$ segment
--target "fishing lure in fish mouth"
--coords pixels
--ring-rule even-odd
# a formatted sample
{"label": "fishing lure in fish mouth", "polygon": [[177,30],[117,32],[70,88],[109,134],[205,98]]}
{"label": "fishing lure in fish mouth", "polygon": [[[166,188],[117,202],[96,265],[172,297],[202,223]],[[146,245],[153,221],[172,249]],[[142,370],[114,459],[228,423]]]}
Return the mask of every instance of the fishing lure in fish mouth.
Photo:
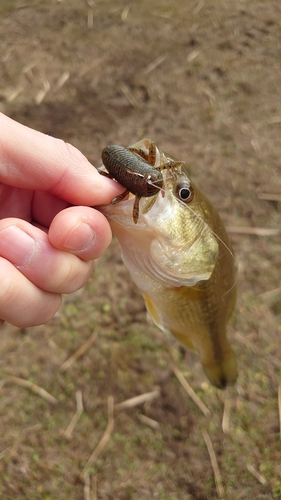
{"label": "fishing lure in fish mouth", "polygon": [[[116,145],[107,146],[102,152],[102,157],[103,163],[106,168],[109,175],[123,185],[125,189],[123,193],[113,199],[111,203],[115,204],[123,200],[130,192],[135,195],[135,199],[133,207],[133,221],[137,225],[139,213],[139,202],[142,197],[150,197],[156,195],[163,186],[163,178],[161,171],[166,169],[177,168],[183,165],[183,162],[176,161],[170,158],[166,162],[156,166],[156,156],[157,154],[155,142],[150,141],[147,152],[143,148],[131,147],[126,148]],[[108,175],[102,170],[98,171],[103,175]]]}
{"label": "fishing lure in fish mouth", "polygon": [[[150,139],[144,139],[126,149],[134,159],[136,154],[147,162],[148,174],[153,180],[155,190],[153,194],[147,194],[148,182],[147,172],[141,171],[140,176],[133,180],[130,176],[135,175],[136,165],[126,165],[118,179],[116,175],[117,169],[115,162],[113,177],[132,193],[129,197],[99,208],[109,221],[113,233],[120,242],[123,260],[144,298],[147,310],[158,327],[173,334],[177,339],[187,347],[198,352],[204,370],[212,384],[220,388],[235,383],[237,376],[236,362],[226,335],[226,326],[235,306],[236,294],[236,269],[235,260],[226,231],[218,214],[210,202],[191,180],[183,162],[179,162],[159,149]],[[131,215],[137,199],[138,212],[136,224]],[[149,155],[153,150],[153,160]]]}

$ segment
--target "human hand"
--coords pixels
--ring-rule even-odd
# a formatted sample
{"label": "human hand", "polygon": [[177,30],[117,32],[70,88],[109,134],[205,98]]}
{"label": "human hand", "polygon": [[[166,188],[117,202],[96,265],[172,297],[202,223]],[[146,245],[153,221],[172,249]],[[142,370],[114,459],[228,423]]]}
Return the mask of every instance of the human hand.
{"label": "human hand", "polygon": [[70,293],[82,287],[88,279],[93,269],[93,262],[107,247],[111,240],[111,230],[106,218],[98,211],[89,207],[108,203],[123,190],[120,185],[100,174],[75,147],[24,126],[0,113],[0,304],[0,328],[5,320],[19,327],[33,326],[44,323],[51,319],[61,304],[61,294]]}

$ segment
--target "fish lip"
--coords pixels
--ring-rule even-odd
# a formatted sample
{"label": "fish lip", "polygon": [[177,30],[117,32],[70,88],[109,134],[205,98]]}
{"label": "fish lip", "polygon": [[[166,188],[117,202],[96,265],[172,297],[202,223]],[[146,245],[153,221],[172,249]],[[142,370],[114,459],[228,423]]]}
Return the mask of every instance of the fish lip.
{"label": "fish lip", "polygon": [[133,196],[119,202],[114,205],[112,204],[98,206],[97,208],[108,220],[116,223],[127,228],[141,230],[139,229],[148,230],[149,228],[145,220],[141,216],[138,220],[137,224],[134,223],[132,215],[133,207],[135,196]]}

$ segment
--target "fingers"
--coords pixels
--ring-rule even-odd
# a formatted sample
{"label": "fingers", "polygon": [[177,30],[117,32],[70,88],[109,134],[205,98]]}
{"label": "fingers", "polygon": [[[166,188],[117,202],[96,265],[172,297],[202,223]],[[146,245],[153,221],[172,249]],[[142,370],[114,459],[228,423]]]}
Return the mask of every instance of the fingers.
{"label": "fingers", "polygon": [[[88,259],[96,258],[103,249],[107,241],[100,242],[92,228],[91,224],[95,226],[95,222],[88,224],[80,221],[83,226],[72,227],[72,232],[64,229],[64,224],[58,220],[54,225],[55,230],[62,228],[62,238],[60,242],[64,247],[76,245],[77,249],[72,249],[72,253],[55,248],[51,243],[46,233],[24,221],[17,219],[5,219],[0,222],[0,255],[12,264],[27,278],[35,285],[45,291],[55,293],[70,293],[82,287],[88,279],[93,269],[93,261]],[[61,239],[58,231],[53,238],[55,242]],[[85,259],[79,258],[75,253],[81,254]],[[82,242],[79,250],[80,238]],[[98,213],[98,218],[102,215]]]}
{"label": "fingers", "polygon": [[109,224],[105,217],[99,212],[88,207],[70,207],[56,214],[51,224],[49,230],[49,239],[53,246],[60,250],[63,250],[75,254],[84,260],[95,259],[99,257],[106,249],[110,244],[112,236]]}
{"label": "fingers", "polygon": [[93,262],[107,247],[111,240],[111,231],[108,222],[101,213],[89,207],[108,203],[124,190],[118,183],[99,174],[96,170],[78,150],[70,145],[21,125],[0,113],[0,189],[1,193],[0,234],[0,327],[4,320],[19,326],[30,326],[46,322],[53,316],[60,304],[62,293],[70,293],[82,287],[89,277],[93,268]]}
{"label": "fingers", "polygon": [[35,326],[49,321],[54,315],[58,309],[61,303],[61,295],[47,292],[42,290],[29,281],[27,278],[8,261],[0,257],[0,278],[1,282],[0,293],[0,328],[5,320],[16,326],[22,328],[24,327]]}
{"label": "fingers", "polygon": [[44,323],[51,319],[60,306],[62,293],[70,293],[82,287],[88,279],[93,269],[93,261],[104,251],[111,241],[111,232],[108,222],[101,213],[88,207],[70,207],[58,213],[50,225],[49,235],[25,221],[13,218],[0,220],[0,326],[5,320],[19,327],[33,326]]}
{"label": "fingers", "polygon": [[92,206],[110,203],[111,199],[121,193],[122,189],[119,184],[106,177],[100,175],[97,171],[77,149],[61,140],[48,136],[17,123],[0,113],[0,182],[16,187],[33,190],[48,191],[74,205],[87,205]]}

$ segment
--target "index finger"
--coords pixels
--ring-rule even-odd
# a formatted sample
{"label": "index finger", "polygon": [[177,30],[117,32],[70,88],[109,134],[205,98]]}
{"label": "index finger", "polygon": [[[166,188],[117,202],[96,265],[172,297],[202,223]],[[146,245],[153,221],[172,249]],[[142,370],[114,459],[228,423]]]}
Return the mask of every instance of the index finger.
{"label": "index finger", "polygon": [[119,194],[122,190],[121,186],[112,180],[100,175],[79,150],[62,140],[51,137],[20,124],[0,113],[0,182],[25,189],[47,191],[75,205],[87,205],[91,206],[109,203],[113,197]]}

